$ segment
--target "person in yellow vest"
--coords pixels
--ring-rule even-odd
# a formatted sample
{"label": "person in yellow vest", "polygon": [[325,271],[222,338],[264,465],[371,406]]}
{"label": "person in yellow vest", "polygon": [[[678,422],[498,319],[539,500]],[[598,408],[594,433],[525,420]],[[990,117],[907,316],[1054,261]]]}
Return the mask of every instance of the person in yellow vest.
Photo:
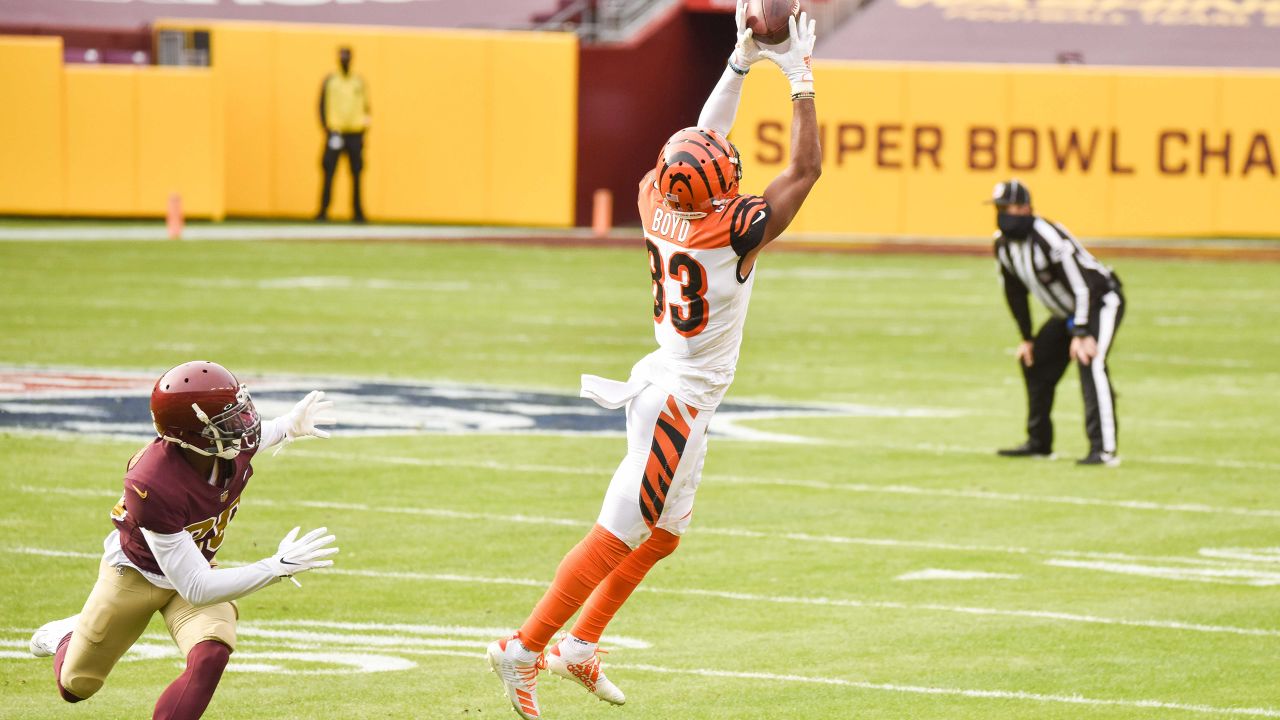
{"label": "person in yellow vest", "polygon": [[326,143],[322,159],[324,178],[320,208],[315,220],[326,221],[331,197],[332,183],[341,153],[346,151],[352,175],[352,219],[356,222],[365,222],[360,190],[360,175],[363,168],[364,135],[370,123],[370,110],[367,87],[362,77],[351,73],[351,48],[341,47],[338,53],[340,72],[330,74],[324,79],[319,105],[321,122],[326,134]]}

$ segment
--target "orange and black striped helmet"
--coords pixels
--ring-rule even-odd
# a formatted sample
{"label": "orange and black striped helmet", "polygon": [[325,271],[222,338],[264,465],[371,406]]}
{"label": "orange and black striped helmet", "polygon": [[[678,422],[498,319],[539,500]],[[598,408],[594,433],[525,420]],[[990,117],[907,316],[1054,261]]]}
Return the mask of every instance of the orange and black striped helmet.
{"label": "orange and black striped helmet", "polygon": [[670,137],[660,153],[656,168],[656,183],[669,209],[676,215],[692,219],[703,217],[738,195],[741,166],[739,152],[720,132],[706,128],[691,127],[679,131]]}

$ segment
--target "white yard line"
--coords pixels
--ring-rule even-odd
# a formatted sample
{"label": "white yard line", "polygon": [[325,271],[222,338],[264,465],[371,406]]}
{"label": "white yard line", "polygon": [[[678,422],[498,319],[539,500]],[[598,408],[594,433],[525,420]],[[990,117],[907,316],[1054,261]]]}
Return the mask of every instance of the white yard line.
{"label": "white yard line", "polygon": [[929,488],[906,485],[871,485],[855,483],[833,483],[821,481],[757,478],[738,476],[714,476],[713,482],[742,485],[780,486],[862,493],[945,497],[1031,504],[1055,504],[1117,508],[1121,509],[1166,512],[1236,515],[1273,518],[1280,517],[1279,509],[1222,507],[1191,503],[1177,505],[1138,500],[1113,500],[1072,496],[1041,495],[941,488]]}
{"label": "white yard line", "polygon": [[1157,566],[1126,563],[1056,559],[1049,559],[1046,564],[1057,567],[1082,569],[1128,575],[1185,581],[1265,587],[1280,585],[1280,572],[1256,569],[1238,568],[1196,568]]}
{"label": "white yard line", "polygon": [[[1088,697],[1078,693],[1059,695],[1013,690],[993,690],[869,682],[840,678],[699,668],[666,667],[647,664],[609,661],[608,668],[620,671],[805,685],[822,685],[877,692],[1032,702],[1041,703],[1171,710],[1213,715],[1265,717],[1280,717],[1280,711],[1269,708],[1223,707],[1149,699],[1139,700]],[[230,670],[290,673],[286,669],[273,665],[254,664],[254,660],[301,661],[366,665],[350,661],[357,659],[381,661],[375,671],[412,669],[406,663],[395,663],[395,657],[325,652],[300,653],[296,650],[324,650],[305,642],[297,642],[286,633],[281,641],[268,646],[289,648],[285,653],[256,649],[259,644],[250,636],[244,644],[253,646],[242,651]],[[486,655],[476,650],[424,647],[421,639],[392,636],[335,636],[315,639],[335,642],[340,645],[355,645],[362,650],[393,650],[396,655],[456,657],[481,662]],[[24,639],[0,644],[13,650],[0,650],[0,659],[30,660]],[[157,647],[141,654],[131,653],[123,660],[160,659],[177,658],[177,652],[170,647]],[[341,671],[321,671],[309,674],[341,674]],[[161,643],[168,638],[159,636],[146,636]],[[371,639],[375,641],[367,648],[359,645]],[[246,634],[256,637],[262,633],[251,632]]]}
{"label": "white yard line", "polygon": [[1174,710],[1205,714],[1263,717],[1280,717],[1280,710],[1268,708],[1241,708],[1186,704],[1156,700],[1139,700],[1092,698],[1079,695],[1050,695],[1023,691],[967,689],[866,682],[827,677],[704,669],[685,669],[642,664],[611,663],[607,666],[615,669],[666,674],[804,684],[827,685],[867,690],[912,694],[987,699],[1016,700],[1047,703]]}
{"label": "white yard line", "polygon": [[[887,538],[873,538],[786,532],[766,532],[741,528],[723,528],[696,526],[690,529],[691,534],[807,543],[915,550],[1011,555],[1045,559],[1063,561],[1062,566],[1068,561],[1079,559],[1106,561],[1152,562],[1173,563],[1254,574],[1260,572],[1250,563],[1274,563],[1276,558],[1240,553],[1218,557],[1202,549],[1202,557],[1186,557],[1136,554],[1115,552],[1064,550]],[[357,503],[300,500],[282,501],[256,497],[252,502],[256,505],[271,507],[304,507],[366,513],[383,513],[468,521],[477,521],[580,528],[589,528],[593,523],[589,520],[521,514],[483,513],[440,508],[405,506],[382,506]],[[35,494],[52,494],[81,497],[118,497],[118,493],[107,491],[91,491],[62,487],[18,486],[19,491]]]}
{"label": "white yard line", "polygon": [[[1174,505],[1140,500],[1114,500],[1069,496],[1056,496],[896,485],[881,485],[715,475],[708,475],[709,482],[748,485],[769,485],[863,493],[948,497],[1020,503],[1043,503],[1120,508],[1130,510],[1238,515],[1262,517],[1280,517],[1280,509],[1223,507],[1192,503]],[[464,467],[510,472],[587,475],[605,478],[612,476],[613,469],[598,469],[570,466],[512,463],[493,461],[454,460],[298,450],[295,455],[368,464],[373,463],[428,467]],[[913,448],[952,452],[957,450],[946,446],[913,446]]]}
{"label": "white yard line", "polygon": [[[1225,634],[1258,637],[1280,637],[1280,630],[1157,620],[1138,620],[1039,610],[1026,610],[862,600],[843,598],[811,597],[771,595],[691,588],[664,588],[641,585],[636,591],[657,594],[720,599],[746,603],[794,605],[878,610],[923,611],[970,615],[1042,620],[1058,622],[1117,626],[1216,634]],[[335,567],[317,571],[326,574],[394,580],[545,588],[549,582],[544,579],[499,577],[445,573],[429,573],[406,571],[353,570]],[[8,549],[10,553],[44,555],[58,557],[100,557],[88,553],[73,555],[60,551],[31,548]]]}

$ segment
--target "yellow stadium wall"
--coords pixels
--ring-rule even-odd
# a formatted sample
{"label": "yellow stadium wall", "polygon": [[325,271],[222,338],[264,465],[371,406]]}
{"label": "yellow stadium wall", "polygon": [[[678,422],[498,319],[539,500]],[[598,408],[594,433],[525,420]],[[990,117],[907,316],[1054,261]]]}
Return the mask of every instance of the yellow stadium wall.
{"label": "yellow stadium wall", "polygon": [[[5,156],[0,163],[0,212],[45,214],[63,212],[66,194],[65,151],[63,140],[63,105],[62,44],[60,38],[33,38],[0,36],[0,93],[10,100],[4,112],[0,112],[0,137],[7,138]],[[22,112],[15,111],[19,104]]]}
{"label": "yellow stadium wall", "polygon": [[19,214],[118,216],[164,216],[171,194],[180,193],[188,216],[219,219],[224,216],[221,130],[222,110],[211,73],[205,70],[123,66],[63,66],[61,39],[0,37],[0,87],[7,97],[21,99],[0,116],[0,135],[13,139],[6,161],[0,164],[0,212]]}
{"label": "yellow stadium wall", "polygon": [[[819,118],[823,126],[824,175],[792,227],[798,232],[974,237],[994,231],[993,209],[984,204],[995,182],[1014,176],[1028,183],[1038,211],[1087,236],[1280,236],[1280,73],[1240,71],[909,65],[815,63]],[[745,157],[744,186],[757,193],[784,167],[789,150],[790,108],[785,81],[777,72],[751,72],[732,138]]]}
{"label": "yellow stadium wall", "polygon": [[[317,212],[322,176],[320,160],[325,140],[317,109],[323,77],[336,70],[337,47],[351,46],[354,71],[366,78],[373,120],[366,136],[363,194],[366,214],[378,220],[557,226],[572,225],[574,212],[577,96],[577,40],[570,34],[484,32],[191,21],[157,22],[157,28],[210,30],[214,74],[225,103],[225,193],[228,215],[306,218]],[[337,172],[331,218],[350,218],[350,181],[345,155]]]}

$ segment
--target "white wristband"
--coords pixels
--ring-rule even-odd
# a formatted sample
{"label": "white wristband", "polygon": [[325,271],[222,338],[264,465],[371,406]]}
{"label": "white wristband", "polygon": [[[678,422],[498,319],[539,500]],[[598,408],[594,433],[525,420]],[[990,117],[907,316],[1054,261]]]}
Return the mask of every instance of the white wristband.
{"label": "white wristband", "polygon": [[804,80],[792,80],[790,83],[790,92],[793,97],[802,93],[811,96],[814,94],[814,84],[812,78]]}

